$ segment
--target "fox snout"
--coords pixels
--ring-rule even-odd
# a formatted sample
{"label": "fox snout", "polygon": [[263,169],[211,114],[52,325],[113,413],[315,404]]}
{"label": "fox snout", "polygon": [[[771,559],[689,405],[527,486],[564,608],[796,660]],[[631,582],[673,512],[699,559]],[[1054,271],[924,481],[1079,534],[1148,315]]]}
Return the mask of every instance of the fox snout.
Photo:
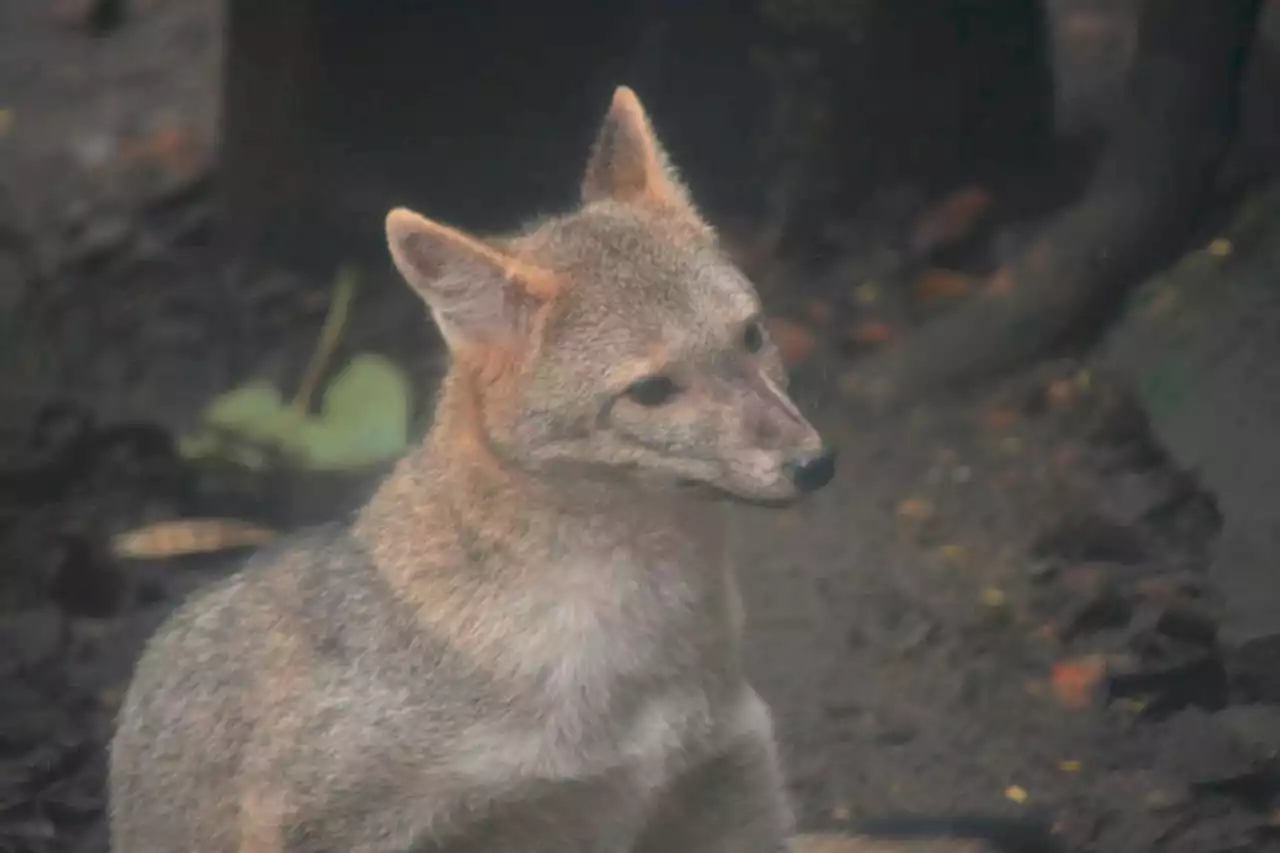
{"label": "fox snout", "polygon": [[831,482],[835,475],[837,454],[833,448],[825,447],[815,452],[802,452],[784,463],[783,472],[791,481],[799,493],[805,494],[819,490]]}
{"label": "fox snout", "polygon": [[825,487],[834,477],[836,466],[836,451],[826,444],[817,430],[800,411],[783,387],[763,370],[751,365],[735,377],[737,412],[741,429],[736,431],[738,438],[737,447],[727,449],[731,482],[729,488],[744,497],[772,500],[797,498]]}

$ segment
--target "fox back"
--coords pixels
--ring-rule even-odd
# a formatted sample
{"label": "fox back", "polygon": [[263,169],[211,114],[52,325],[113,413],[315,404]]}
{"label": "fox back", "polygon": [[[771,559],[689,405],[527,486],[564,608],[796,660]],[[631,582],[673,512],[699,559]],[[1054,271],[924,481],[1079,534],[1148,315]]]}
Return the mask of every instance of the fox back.
{"label": "fox back", "polygon": [[[116,851],[237,850],[642,851],[714,849],[721,822],[758,841],[726,849],[777,850],[791,825],[774,758],[769,713],[743,677],[739,648],[741,609],[726,553],[723,498],[772,503],[794,501],[831,480],[834,458],[786,394],[786,374],[766,332],[757,293],[725,256],[669,164],[634,93],[621,87],[593,147],[577,211],[533,223],[515,235],[483,240],[398,208],[387,216],[388,244],[397,269],[427,304],[452,357],[424,443],[399,463],[353,522],[305,532],[260,551],[240,573],[185,603],[147,645],[122,708],[111,757],[112,836]],[[700,818],[683,821],[705,778],[732,778],[724,803],[709,800]]]}

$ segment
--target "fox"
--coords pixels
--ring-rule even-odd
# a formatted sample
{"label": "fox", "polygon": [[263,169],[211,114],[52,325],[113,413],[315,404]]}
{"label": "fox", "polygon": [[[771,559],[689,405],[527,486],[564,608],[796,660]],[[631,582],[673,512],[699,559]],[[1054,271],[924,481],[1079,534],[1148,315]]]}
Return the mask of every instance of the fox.
{"label": "fox", "polygon": [[280,536],[262,545],[239,570],[181,603],[145,645],[121,705],[109,751],[109,829],[116,853],[391,853],[782,853],[797,836],[770,709],[747,678],[741,646],[746,615],[728,550],[727,505],[791,506],[825,487],[836,475],[836,452],[795,404],[756,289],[731,261],[668,158],[635,91],[620,85],[591,146],[575,208],[501,236],[479,237],[398,206],[386,215],[385,230],[393,267],[424,302],[449,356],[428,429],[351,517]]}

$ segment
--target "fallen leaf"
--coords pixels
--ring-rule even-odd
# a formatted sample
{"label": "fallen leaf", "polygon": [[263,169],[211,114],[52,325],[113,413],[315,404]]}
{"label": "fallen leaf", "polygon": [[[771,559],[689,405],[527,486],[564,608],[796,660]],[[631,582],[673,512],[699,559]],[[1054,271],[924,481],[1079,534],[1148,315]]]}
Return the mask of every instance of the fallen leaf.
{"label": "fallen leaf", "polygon": [[1064,760],[1059,763],[1059,768],[1064,772],[1072,773],[1079,772],[1082,768],[1082,762],[1075,760]]}
{"label": "fallen leaf", "polygon": [[991,607],[1002,607],[1006,602],[1006,595],[1002,590],[992,587],[984,588],[981,594],[981,599],[984,605]]}
{"label": "fallen leaf", "polygon": [[1005,797],[1014,802],[1021,804],[1027,802],[1029,796],[1026,790],[1021,787],[1016,785],[1012,785],[1005,789]]}
{"label": "fallen leaf", "polygon": [[1008,407],[995,407],[985,412],[983,420],[984,426],[990,431],[1003,431],[1015,425],[1019,420],[1019,414],[1015,409]]}
{"label": "fallen leaf", "polygon": [[199,167],[200,160],[194,135],[189,129],[170,122],[158,127],[142,138],[126,144],[122,152],[127,161],[133,165],[154,166],[170,178],[181,177],[191,174]]}
{"label": "fallen leaf", "polygon": [[1209,254],[1218,258],[1222,258],[1231,254],[1233,250],[1233,246],[1230,240],[1223,238],[1217,238],[1210,242],[1208,249]]}
{"label": "fallen leaf", "polygon": [[916,217],[910,239],[911,249],[918,254],[927,253],[957,243],[973,233],[992,206],[993,198],[986,189],[976,186],[966,186],[946,196],[940,201],[928,207]]}
{"label": "fallen leaf", "polygon": [[129,559],[155,559],[259,546],[276,537],[276,531],[252,523],[234,519],[209,518],[205,519],[181,519],[159,522],[116,535],[111,542],[111,550],[114,556]]}
{"label": "fallen leaf", "polygon": [[[1003,452],[1009,455],[1016,455],[1022,452],[1024,445],[1023,440],[1017,436],[1007,436],[1002,439],[1000,443],[1000,447]],[[1012,486],[1018,479],[1015,475],[1011,475],[1005,483],[1006,486]]]}
{"label": "fallen leaf", "polygon": [[1168,313],[1174,308],[1178,301],[1177,291],[1171,286],[1166,286],[1156,293],[1154,297],[1149,300],[1144,309],[1145,313],[1152,318],[1156,318]]}
{"label": "fallen leaf", "polygon": [[1004,267],[993,275],[983,289],[984,295],[995,297],[1010,295],[1015,288],[1015,278],[1010,268]]}
{"label": "fallen leaf", "polygon": [[1077,383],[1071,379],[1058,379],[1051,382],[1047,389],[1047,396],[1052,405],[1059,408],[1063,408],[1070,404],[1076,397],[1079,389]]}
{"label": "fallen leaf", "polygon": [[851,330],[848,337],[853,342],[864,345],[881,344],[892,340],[895,335],[893,328],[885,323],[877,321],[869,321],[857,325]]}
{"label": "fallen leaf", "polygon": [[965,562],[967,557],[967,550],[964,546],[955,544],[941,545],[937,550],[938,556],[946,562],[954,564],[961,564]]}
{"label": "fallen leaf", "polygon": [[1106,674],[1106,664],[1104,659],[1099,656],[1089,656],[1055,663],[1052,670],[1051,681],[1055,697],[1065,707],[1077,710],[1086,708],[1092,705],[1098,688]]}
{"label": "fallen leaf", "polygon": [[877,286],[873,283],[865,283],[855,288],[855,298],[858,303],[863,304],[871,304],[876,302],[879,297],[879,291]]}
{"label": "fallen leaf", "polygon": [[927,501],[919,498],[906,498],[899,503],[896,510],[898,516],[904,519],[918,521],[932,516],[933,508]]}
{"label": "fallen leaf", "polygon": [[1042,625],[1032,633],[1032,637],[1037,640],[1042,642],[1057,643],[1060,639],[1060,631],[1057,626],[1051,623],[1047,623]]}
{"label": "fallen leaf", "polygon": [[771,318],[768,323],[770,336],[777,347],[784,364],[793,367],[803,363],[812,355],[816,343],[813,333],[802,324],[783,318]]}
{"label": "fallen leaf", "polygon": [[950,270],[939,268],[930,268],[921,273],[915,284],[914,291],[917,300],[925,304],[956,299],[968,295],[975,290],[975,280],[970,276]]}
{"label": "fallen leaf", "polygon": [[11,132],[14,125],[14,113],[12,109],[4,108],[0,108],[0,137],[4,137]]}

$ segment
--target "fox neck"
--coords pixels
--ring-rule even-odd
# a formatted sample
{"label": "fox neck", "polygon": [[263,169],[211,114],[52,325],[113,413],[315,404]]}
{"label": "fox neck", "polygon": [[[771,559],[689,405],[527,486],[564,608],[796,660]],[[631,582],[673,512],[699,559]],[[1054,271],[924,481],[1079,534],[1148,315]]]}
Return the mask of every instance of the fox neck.
{"label": "fox neck", "polygon": [[724,516],[716,504],[691,498],[659,500],[623,483],[571,483],[539,477],[502,462],[476,429],[466,428],[447,393],[439,401],[437,422],[421,447],[401,461],[358,518],[352,532],[369,549],[378,573],[436,635],[447,637],[456,651],[523,695],[549,692],[559,709],[566,695],[608,697],[620,677],[649,678],[654,667],[667,673],[672,659],[731,677],[737,672],[736,638],[741,622],[736,587],[727,566]]}
{"label": "fox neck", "polygon": [[696,543],[708,557],[724,548],[725,520],[721,507],[694,492],[643,488],[622,478],[571,478],[530,473],[501,458],[486,437],[478,407],[467,386],[452,377],[443,386],[433,426],[420,447],[401,460],[365,509],[356,528],[370,530],[372,539],[387,540],[388,526],[409,525],[407,530],[434,528],[441,536],[450,528],[467,540],[474,555],[485,557],[487,571],[505,565],[514,571],[553,570],[556,562],[589,554],[632,551],[640,563],[682,543]]}

